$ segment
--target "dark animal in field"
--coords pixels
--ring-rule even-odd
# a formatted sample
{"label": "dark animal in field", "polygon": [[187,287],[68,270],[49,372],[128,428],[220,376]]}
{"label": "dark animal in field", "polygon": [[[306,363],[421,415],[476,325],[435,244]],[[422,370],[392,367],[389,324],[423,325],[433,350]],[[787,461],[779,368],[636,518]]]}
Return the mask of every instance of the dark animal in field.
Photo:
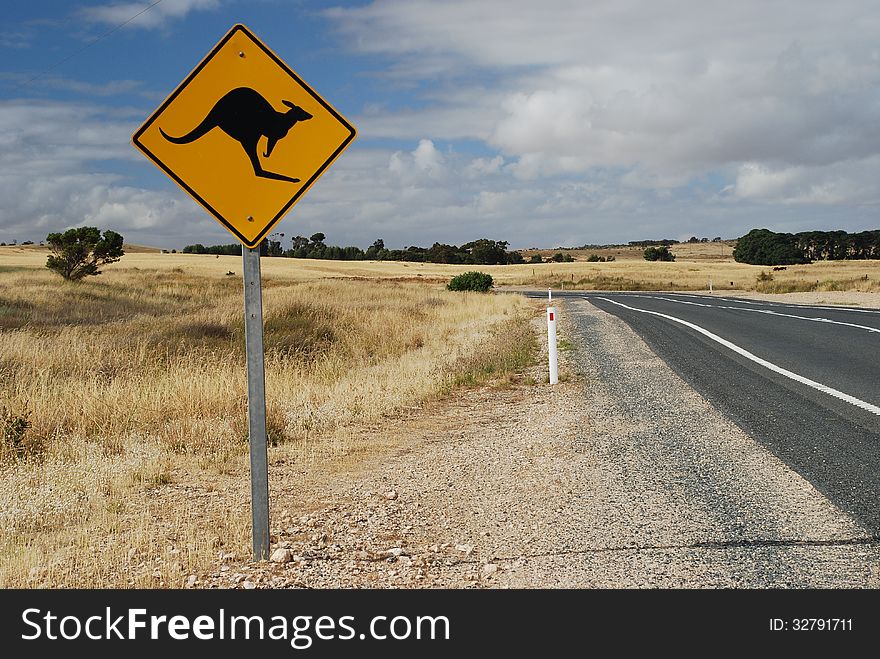
{"label": "dark animal in field", "polygon": [[313,118],[311,114],[287,100],[282,100],[283,104],[290,108],[287,112],[278,112],[255,90],[244,87],[232,90],[219,99],[203,121],[188,133],[180,137],[169,136],[159,127],[160,132],[166,140],[176,144],[188,144],[197,140],[213,129],[218,128],[240,143],[251,162],[256,176],[283,181],[296,182],[301,180],[265,170],[260,163],[257,151],[257,144],[264,135],[268,140],[264,157],[268,158],[278,141],[286,136],[295,123]]}

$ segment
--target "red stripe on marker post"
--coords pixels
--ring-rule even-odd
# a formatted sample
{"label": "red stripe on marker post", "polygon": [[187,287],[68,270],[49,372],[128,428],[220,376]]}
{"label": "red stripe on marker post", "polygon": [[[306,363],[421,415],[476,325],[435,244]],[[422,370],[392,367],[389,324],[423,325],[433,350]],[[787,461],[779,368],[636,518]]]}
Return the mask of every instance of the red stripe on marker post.
{"label": "red stripe on marker post", "polygon": [[551,385],[557,384],[558,380],[557,351],[556,323],[555,316],[555,307],[547,307],[548,343],[549,373],[549,381]]}

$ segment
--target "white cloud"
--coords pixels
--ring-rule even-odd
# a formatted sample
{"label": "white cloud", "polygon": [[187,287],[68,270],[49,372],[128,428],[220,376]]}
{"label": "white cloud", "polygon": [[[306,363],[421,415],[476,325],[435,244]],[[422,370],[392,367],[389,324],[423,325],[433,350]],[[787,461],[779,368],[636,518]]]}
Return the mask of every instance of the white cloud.
{"label": "white cloud", "polygon": [[415,164],[418,169],[432,176],[437,176],[443,172],[443,157],[435,147],[433,141],[426,139],[421,139],[417,147],[412,153],[413,159]]}
{"label": "white cloud", "polygon": [[183,18],[192,11],[216,9],[220,4],[219,0],[163,0],[154,6],[154,0],[145,0],[141,2],[127,2],[90,6],[81,8],[80,15],[89,22],[102,23],[114,26],[126,23],[126,27],[146,29],[152,29],[163,27],[172,20]]}
{"label": "white cloud", "polygon": [[744,163],[738,170],[735,182],[724,191],[737,199],[759,200],[789,204],[809,204],[826,206],[847,203],[856,203],[871,205],[876,204],[876,173],[880,167],[880,155],[869,158],[840,162],[829,165],[811,167],[793,166],[774,169],[758,163]]}
{"label": "white cloud", "polygon": [[388,170],[394,174],[403,184],[411,184],[420,180],[439,179],[443,177],[446,171],[444,157],[436,148],[432,140],[422,138],[415,149],[408,153],[397,151],[390,156]]}
{"label": "white cloud", "polygon": [[139,118],[132,111],[121,111],[88,104],[38,101],[0,102],[0,235],[3,241],[44,239],[47,233],[74,226],[91,225],[118,230],[129,240],[146,244],[178,243],[197,226],[205,214],[168,183],[163,190],[148,190],[123,184],[120,176],[94,165],[94,161],[140,161],[129,140]]}
{"label": "white cloud", "polygon": [[[737,175],[737,198],[814,200],[818,203],[857,204],[880,200],[880,183],[867,183],[855,168],[834,165],[880,155],[880,21],[867,20],[874,6],[859,0],[766,3],[758,0],[644,2],[636,0],[549,0],[536,4],[530,0],[446,0],[378,0],[360,8],[334,8],[326,13],[356,51],[387,57],[390,78],[430,88],[424,108],[365,117],[365,126],[391,138],[479,139],[500,152],[509,171],[525,182],[560,176],[594,177],[597,170],[616,170],[625,186],[662,191],[686,185],[710,173]],[[810,185],[793,197],[758,194],[752,191],[796,170]],[[754,165],[774,173],[770,178],[745,171]]]}
{"label": "white cloud", "polygon": [[476,158],[464,169],[464,174],[467,178],[476,179],[488,176],[499,174],[503,167],[505,162],[503,157],[499,155],[492,158]]}

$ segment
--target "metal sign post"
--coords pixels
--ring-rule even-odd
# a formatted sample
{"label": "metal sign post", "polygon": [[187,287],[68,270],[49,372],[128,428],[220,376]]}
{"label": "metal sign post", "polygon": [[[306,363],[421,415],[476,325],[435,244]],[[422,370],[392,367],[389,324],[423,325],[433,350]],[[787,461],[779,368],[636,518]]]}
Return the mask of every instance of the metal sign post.
{"label": "metal sign post", "polygon": [[207,210],[242,243],[248,389],[248,412],[252,495],[253,549],[255,560],[269,559],[268,471],[262,311],[259,246],[273,228],[355,138],[356,129],[243,25],[235,25],[134,134],[131,142]]}
{"label": "metal sign post", "polygon": [[243,265],[245,328],[248,392],[248,413],[252,506],[252,535],[254,560],[267,560],[270,556],[267,440],[263,336],[263,322],[261,288],[260,248],[242,248]]}

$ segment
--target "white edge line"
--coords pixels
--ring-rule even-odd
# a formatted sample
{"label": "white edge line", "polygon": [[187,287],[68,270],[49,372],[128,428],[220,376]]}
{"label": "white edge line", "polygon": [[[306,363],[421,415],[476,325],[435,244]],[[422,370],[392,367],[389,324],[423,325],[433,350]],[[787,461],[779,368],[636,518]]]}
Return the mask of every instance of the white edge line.
{"label": "white edge line", "polygon": [[873,327],[839,321],[818,317],[807,317],[783,313],[767,309],[754,309],[750,308],[708,304],[677,299],[670,297],[654,296],[641,294],[633,296],[648,299],[653,299],[662,300],[675,303],[703,307],[713,309],[731,310],[754,313],[759,313],[808,321],[825,323],[851,327],[867,331],[873,333],[880,333],[880,329]]}
{"label": "white edge line", "polygon": [[673,321],[688,327],[726,347],[736,353],[774,372],[819,391],[844,401],[871,413],[880,416],[880,407],[877,406],[788,370],[761,358],[729,341],[691,322],[663,313],[632,307],[604,297],[597,298],[630,310],[657,316]]}
{"label": "white edge line", "polygon": [[722,300],[729,302],[760,306],[761,305],[785,307],[795,309],[799,308],[829,310],[845,312],[850,312],[876,314],[880,314],[880,309],[868,308],[858,308],[846,306],[821,305],[809,304],[801,304],[771,300],[751,300],[729,296],[720,295],[716,296],[691,294],[675,292],[669,292],[663,294],[672,295],[677,295],[683,297],[694,297],[703,299]]}

